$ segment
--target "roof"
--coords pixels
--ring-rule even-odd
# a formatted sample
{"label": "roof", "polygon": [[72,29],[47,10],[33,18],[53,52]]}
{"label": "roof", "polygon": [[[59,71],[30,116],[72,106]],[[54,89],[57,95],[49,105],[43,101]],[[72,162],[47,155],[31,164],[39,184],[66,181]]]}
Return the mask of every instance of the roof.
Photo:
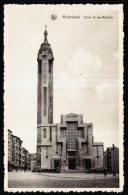
{"label": "roof", "polygon": [[68,117],[73,116],[78,117],[78,114],[70,113],[68,114],[64,115]]}
{"label": "roof", "polygon": [[12,133],[12,131],[8,129],[9,132]]}

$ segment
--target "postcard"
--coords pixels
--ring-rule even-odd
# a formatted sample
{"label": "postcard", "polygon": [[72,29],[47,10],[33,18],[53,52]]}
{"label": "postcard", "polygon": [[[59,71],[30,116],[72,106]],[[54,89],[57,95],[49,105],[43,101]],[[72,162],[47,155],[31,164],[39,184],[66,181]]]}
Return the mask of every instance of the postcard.
{"label": "postcard", "polygon": [[99,5],[95,4],[85,4],[69,5],[59,4],[53,5],[47,4],[31,5],[5,4],[4,7],[4,112],[4,139],[5,143],[4,148],[5,153],[4,164],[5,170],[4,187],[5,191],[12,192],[32,192],[41,191],[45,192],[56,191],[68,192],[73,191],[82,192],[86,191],[119,192],[123,191],[124,180],[123,171],[123,161],[124,157],[123,150],[123,133],[124,129],[123,122],[123,17],[123,4],[103,4]]}

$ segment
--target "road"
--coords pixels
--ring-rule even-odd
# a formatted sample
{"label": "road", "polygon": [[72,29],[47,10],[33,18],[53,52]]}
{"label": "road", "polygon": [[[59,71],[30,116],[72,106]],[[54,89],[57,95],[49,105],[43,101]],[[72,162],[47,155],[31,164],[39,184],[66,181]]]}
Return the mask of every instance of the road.
{"label": "road", "polygon": [[103,174],[97,174],[77,173],[43,173],[23,172],[9,172],[8,175],[8,187],[11,188],[118,188],[119,186],[119,175],[114,176],[109,174],[105,178]]}

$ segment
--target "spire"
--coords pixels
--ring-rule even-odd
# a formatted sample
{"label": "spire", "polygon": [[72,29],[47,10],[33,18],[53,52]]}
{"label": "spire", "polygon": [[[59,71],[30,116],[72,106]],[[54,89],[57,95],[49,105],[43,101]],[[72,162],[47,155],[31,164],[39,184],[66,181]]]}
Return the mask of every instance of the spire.
{"label": "spire", "polygon": [[45,25],[44,38],[44,43],[48,43],[47,38],[48,33],[47,32],[46,27],[48,26]]}

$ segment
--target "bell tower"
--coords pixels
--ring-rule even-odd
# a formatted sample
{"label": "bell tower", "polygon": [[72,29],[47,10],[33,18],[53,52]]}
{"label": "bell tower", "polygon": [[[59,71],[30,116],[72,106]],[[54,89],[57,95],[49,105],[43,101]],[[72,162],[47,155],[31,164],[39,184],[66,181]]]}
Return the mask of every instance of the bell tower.
{"label": "bell tower", "polygon": [[50,124],[53,123],[53,59],[54,61],[52,50],[50,44],[48,43],[47,36],[48,34],[45,26],[44,37],[44,41],[41,45],[38,54],[38,59],[37,57],[38,65],[38,96],[37,115],[37,124],[40,125]]}
{"label": "bell tower", "polygon": [[47,39],[48,33],[46,29],[47,26],[45,26],[44,36],[44,40],[40,47],[38,54],[37,60],[38,62],[38,79],[37,98],[37,166],[40,167],[41,167],[41,154],[47,149],[49,141],[50,141],[51,133],[52,133],[51,126],[53,122],[53,63],[54,59],[52,50],[50,44],[49,44]]}

